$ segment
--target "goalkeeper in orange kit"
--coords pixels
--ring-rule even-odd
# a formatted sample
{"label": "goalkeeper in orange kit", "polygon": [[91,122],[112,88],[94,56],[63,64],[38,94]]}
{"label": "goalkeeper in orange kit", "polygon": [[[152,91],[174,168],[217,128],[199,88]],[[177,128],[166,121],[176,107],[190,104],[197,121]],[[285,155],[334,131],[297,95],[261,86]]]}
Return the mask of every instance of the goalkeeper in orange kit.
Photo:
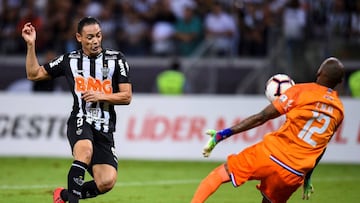
{"label": "goalkeeper in orange kit", "polygon": [[286,114],[286,121],[278,130],[265,135],[262,141],[247,148],[237,154],[229,155],[226,162],[216,168],[201,182],[196,191],[191,202],[194,203],[203,202],[223,184],[231,181],[235,188],[250,180],[261,180],[257,187],[263,195],[262,203],[285,203],[298,188],[303,184],[303,199],[308,199],[313,191],[313,187],[311,183],[311,174],[316,165],[320,160],[331,138],[343,121],[344,115],[343,105],[334,89],[337,84],[341,83],[344,75],[344,66],[337,58],[331,57],[323,61],[318,70],[316,82],[297,84],[287,90],[284,94],[277,98],[260,112],[249,117],[234,126],[218,131],[209,129],[206,133],[211,136],[203,150],[203,156],[208,157],[216,145],[223,140],[233,135],[256,127],[271,119],[277,118],[281,115]]}

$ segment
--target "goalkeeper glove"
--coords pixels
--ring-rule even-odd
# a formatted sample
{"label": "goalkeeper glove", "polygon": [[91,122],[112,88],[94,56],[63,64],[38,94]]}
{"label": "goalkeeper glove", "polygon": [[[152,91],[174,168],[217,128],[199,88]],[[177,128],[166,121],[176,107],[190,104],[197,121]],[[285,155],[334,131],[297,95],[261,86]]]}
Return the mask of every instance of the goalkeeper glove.
{"label": "goalkeeper glove", "polygon": [[216,134],[217,134],[216,130],[210,129],[211,130],[207,130],[206,133],[208,135],[210,135],[210,137],[207,142],[203,148],[203,156],[205,157],[209,157],[210,154],[213,149],[216,145],[217,144],[216,139]]}
{"label": "goalkeeper glove", "polygon": [[207,130],[206,133],[206,134],[211,136],[203,148],[203,156],[205,157],[209,157],[210,154],[216,145],[218,143],[224,139],[232,135],[233,133],[231,129],[229,128],[222,130],[217,132],[216,130],[212,129]]}
{"label": "goalkeeper glove", "polygon": [[308,200],[310,197],[313,192],[314,194],[314,188],[311,182],[311,181],[310,177],[309,179],[305,179],[303,186],[303,194],[302,199],[304,200]]}

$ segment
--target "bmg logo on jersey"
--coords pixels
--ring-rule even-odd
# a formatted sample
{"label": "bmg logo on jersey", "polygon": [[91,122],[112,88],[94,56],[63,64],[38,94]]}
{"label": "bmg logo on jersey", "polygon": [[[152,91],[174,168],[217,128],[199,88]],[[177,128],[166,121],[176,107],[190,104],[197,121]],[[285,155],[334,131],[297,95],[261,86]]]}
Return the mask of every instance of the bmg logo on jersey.
{"label": "bmg logo on jersey", "polygon": [[85,78],[81,76],[77,76],[76,78],[75,76],[75,90],[79,92],[82,92],[90,90],[100,92],[107,94],[111,94],[113,90],[112,87],[111,80],[108,79],[104,80],[103,81],[92,77],[86,78]]}

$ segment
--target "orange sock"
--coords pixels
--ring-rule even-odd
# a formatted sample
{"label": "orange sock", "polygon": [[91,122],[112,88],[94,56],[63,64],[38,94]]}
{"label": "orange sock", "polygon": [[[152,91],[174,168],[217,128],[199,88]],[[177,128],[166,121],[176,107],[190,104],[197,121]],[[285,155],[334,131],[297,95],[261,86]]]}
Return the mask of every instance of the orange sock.
{"label": "orange sock", "polygon": [[230,180],[228,173],[226,172],[224,164],[222,164],[216,168],[211,172],[209,174],[206,178],[202,180],[195,193],[191,202],[192,203],[202,203],[213,193],[217,190],[222,183],[229,182]]}

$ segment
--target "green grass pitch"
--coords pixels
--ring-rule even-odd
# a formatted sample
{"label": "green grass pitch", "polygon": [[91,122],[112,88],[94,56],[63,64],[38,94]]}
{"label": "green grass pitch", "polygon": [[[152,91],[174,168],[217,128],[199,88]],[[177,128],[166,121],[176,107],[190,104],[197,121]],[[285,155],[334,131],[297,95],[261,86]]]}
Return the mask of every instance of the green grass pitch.
{"label": "green grass pitch", "polygon": [[[113,190],[104,195],[99,196],[93,199],[84,200],[81,202],[96,203],[116,203],[120,202],[135,203],[188,203],[202,178],[204,178],[212,169],[220,164],[220,162],[190,161],[167,161],[145,160],[119,160],[119,173],[117,183]],[[21,203],[47,203],[52,202],[52,190],[58,186],[66,186],[67,171],[71,163],[71,159],[53,158],[32,158],[10,157],[0,157],[0,202]],[[313,175],[313,182],[315,191],[310,200],[306,201],[301,199],[301,188],[289,199],[289,203],[298,203],[302,202],[317,203],[335,203],[344,202],[348,203],[359,202],[360,196],[360,165],[350,164],[328,164],[320,163]],[[231,202],[257,203],[261,202],[261,194],[255,189],[256,181],[251,181],[236,189],[232,187],[231,183],[223,185],[220,188],[213,196],[208,199],[207,203],[233,203]]]}

